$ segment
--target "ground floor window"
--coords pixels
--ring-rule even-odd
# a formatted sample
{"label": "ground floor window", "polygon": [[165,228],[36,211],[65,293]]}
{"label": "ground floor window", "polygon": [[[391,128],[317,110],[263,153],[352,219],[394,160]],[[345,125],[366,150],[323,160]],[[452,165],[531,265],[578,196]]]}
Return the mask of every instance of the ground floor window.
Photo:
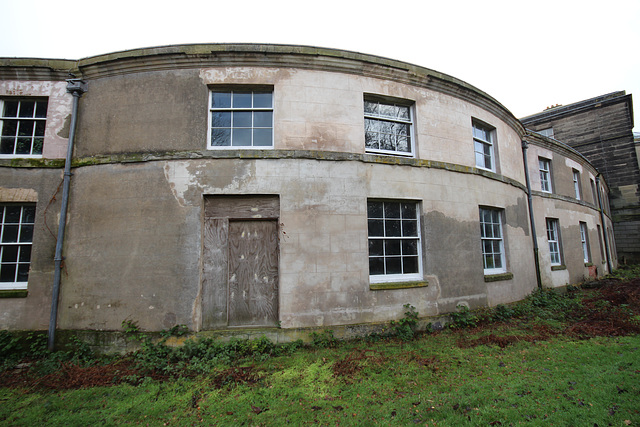
{"label": "ground floor window", "polygon": [[480,217],[480,221],[482,250],[484,271],[484,275],[493,274],[497,274],[506,272],[506,268],[504,244],[502,226],[502,210],[490,208],[482,207],[479,209]]}
{"label": "ground floor window", "polygon": [[422,280],[421,267],[421,246],[419,216],[419,203],[410,201],[385,201],[371,200],[367,202],[368,222],[368,236],[370,281],[375,282],[417,280]]}
{"label": "ground floor window", "polygon": [[562,263],[561,250],[559,228],[559,223],[557,219],[547,218],[546,222],[547,228],[547,235],[550,255],[551,265],[561,265]]}
{"label": "ground floor window", "polygon": [[29,273],[35,217],[35,205],[16,205],[8,204],[0,206],[0,289],[26,289]]}
{"label": "ground floor window", "polygon": [[584,262],[588,264],[591,260],[589,246],[587,226],[585,222],[580,222],[580,230],[581,242],[583,254]]}

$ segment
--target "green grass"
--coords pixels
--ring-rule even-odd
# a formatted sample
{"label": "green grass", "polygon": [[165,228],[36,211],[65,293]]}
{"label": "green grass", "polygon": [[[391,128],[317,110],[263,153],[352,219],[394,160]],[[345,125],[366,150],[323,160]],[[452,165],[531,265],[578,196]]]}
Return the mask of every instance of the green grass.
{"label": "green grass", "polygon": [[[491,345],[462,349],[456,347],[459,331],[423,337],[410,343],[382,342],[372,345],[361,342],[347,344],[331,349],[299,351],[295,356],[279,357],[254,365],[263,378],[253,385],[231,384],[218,389],[207,375],[192,379],[177,379],[165,382],[146,380],[137,386],[123,385],[63,391],[0,389],[0,422],[5,425],[117,425],[127,423],[157,425],[189,425],[202,422],[220,425],[279,425],[290,424],[353,425],[420,424],[456,426],[461,425],[505,425],[527,423],[534,425],[639,425],[640,419],[640,336],[583,340],[557,338],[543,342],[516,344],[503,349]],[[333,365],[350,354],[363,356],[355,361],[361,369],[352,376],[335,376]]]}
{"label": "green grass", "polygon": [[[296,425],[424,425],[453,426],[500,425],[613,426],[640,425],[640,335],[580,339],[560,332],[597,310],[616,309],[606,301],[597,301],[588,312],[588,302],[580,290],[566,295],[538,291],[520,304],[482,313],[461,312],[456,327],[437,333],[418,335],[412,340],[391,337],[337,343],[329,330],[315,336],[315,345],[302,348],[297,345],[278,347],[264,339],[248,342],[236,341],[228,344],[212,341],[192,342],[179,351],[146,342],[146,351],[130,358],[140,370],[132,381],[111,386],[68,390],[50,390],[31,383],[24,387],[0,387],[0,425],[22,426],[49,425],[55,426],[140,424],[145,425],[260,425],[269,426]],[[488,337],[513,339],[503,349],[498,344],[470,346],[475,340]],[[149,373],[154,370],[175,374],[173,378],[155,381]],[[5,339],[7,349],[14,344]],[[639,320],[637,312],[629,318]]]}

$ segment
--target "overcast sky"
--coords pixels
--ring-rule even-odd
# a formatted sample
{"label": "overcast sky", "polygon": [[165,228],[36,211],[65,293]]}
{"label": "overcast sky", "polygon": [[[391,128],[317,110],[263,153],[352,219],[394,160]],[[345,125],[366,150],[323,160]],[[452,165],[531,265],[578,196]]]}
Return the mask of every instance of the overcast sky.
{"label": "overcast sky", "polygon": [[403,1],[353,0],[296,1],[284,0],[188,0],[174,1],[112,0],[108,1],[0,0],[0,57],[30,57],[76,59],[136,48],[186,43],[268,43],[306,45],[343,49],[395,59],[430,68],[463,80],[493,96],[517,117],[533,114],[555,104],[566,104],[621,90],[634,94],[635,130],[640,128],[640,0],[540,0],[532,1],[474,0]]}

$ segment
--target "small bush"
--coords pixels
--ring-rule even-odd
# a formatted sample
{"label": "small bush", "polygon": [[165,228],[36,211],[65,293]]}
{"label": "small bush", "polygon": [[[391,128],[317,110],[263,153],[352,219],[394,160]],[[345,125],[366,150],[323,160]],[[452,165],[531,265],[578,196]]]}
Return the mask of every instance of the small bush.
{"label": "small bush", "polygon": [[404,304],[405,312],[405,317],[397,321],[392,321],[391,325],[394,329],[396,337],[403,341],[410,341],[414,338],[415,334],[415,330],[418,320],[418,313],[412,305],[408,304]]}
{"label": "small bush", "polygon": [[319,348],[328,348],[337,346],[338,341],[333,334],[333,330],[325,329],[324,331],[319,333],[315,332],[311,333],[312,342],[312,346]]}
{"label": "small bush", "polygon": [[456,329],[468,328],[476,326],[478,319],[473,312],[472,313],[468,307],[461,305],[456,306],[457,311],[450,314],[451,320],[450,327]]}

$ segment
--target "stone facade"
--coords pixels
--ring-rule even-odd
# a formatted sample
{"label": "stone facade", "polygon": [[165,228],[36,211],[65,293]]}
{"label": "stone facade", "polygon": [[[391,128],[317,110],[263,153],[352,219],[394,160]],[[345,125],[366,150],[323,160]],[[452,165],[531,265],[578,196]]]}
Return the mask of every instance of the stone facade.
{"label": "stone facade", "polygon": [[[34,202],[36,210],[28,283],[1,291],[16,298],[0,298],[0,329],[44,329],[48,326],[55,238],[60,209],[59,186],[71,112],[71,95],[63,93],[65,73],[70,71],[86,81],[89,89],[79,100],[58,319],[59,329],[119,330],[124,319],[136,321],[142,329],[156,331],[184,323],[193,331],[245,327],[277,327],[288,329],[386,322],[403,317],[403,304],[412,304],[422,316],[442,316],[463,305],[473,309],[521,300],[539,285],[553,287],[579,282],[616,266],[598,247],[599,231],[611,229],[611,217],[588,192],[599,171],[569,146],[525,130],[521,123],[495,99],[464,82],[432,70],[392,60],[350,52],[294,46],[232,45],[188,45],[130,51],[59,63],[46,60],[0,59],[0,100],[49,97],[45,148],[41,157],[0,157],[0,201],[5,207]],[[214,93],[270,94],[271,108],[233,109],[234,121],[249,110],[255,131],[259,113],[267,112],[273,132],[265,147],[225,145],[211,135],[216,129],[214,119],[232,110],[216,109]],[[551,217],[559,224],[561,263],[552,263],[545,223]],[[554,192],[541,191],[538,157],[552,160]],[[578,199],[574,193],[572,170],[578,170],[585,196]],[[587,259],[581,243],[581,229],[587,232],[589,254]],[[607,182],[602,178],[597,185],[606,201]],[[531,223],[527,171],[531,182]],[[536,274],[535,245],[541,274]]]}
{"label": "stone facade", "polygon": [[586,157],[606,179],[611,188],[610,203],[614,223],[616,251],[613,255],[625,263],[640,263],[640,165],[638,161],[637,148],[632,130],[634,126],[633,119],[632,96],[620,91],[564,106],[554,107],[537,114],[520,119],[527,129],[537,131],[552,129],[554,138],[571,146]]}

